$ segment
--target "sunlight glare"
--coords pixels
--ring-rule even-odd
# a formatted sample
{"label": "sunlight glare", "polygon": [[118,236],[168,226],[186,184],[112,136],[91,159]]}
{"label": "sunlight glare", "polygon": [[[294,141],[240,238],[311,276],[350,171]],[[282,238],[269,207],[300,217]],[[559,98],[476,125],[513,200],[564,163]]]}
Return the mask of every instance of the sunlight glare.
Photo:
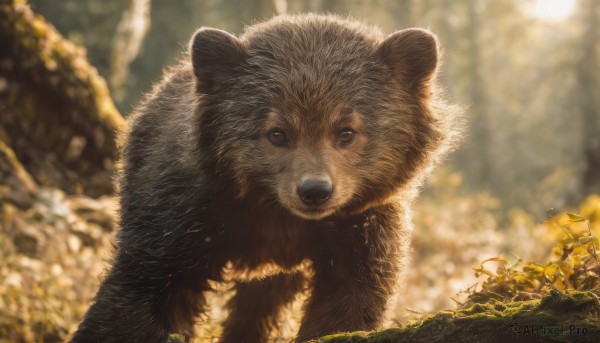
{"label": "sunlight glare", "polygon": [[573,9],[575,4],[575,0],[536,0],[534,10],[534,15],[539,18],[543,19],[552,20],[560,20],[564,19],[571,13]]}

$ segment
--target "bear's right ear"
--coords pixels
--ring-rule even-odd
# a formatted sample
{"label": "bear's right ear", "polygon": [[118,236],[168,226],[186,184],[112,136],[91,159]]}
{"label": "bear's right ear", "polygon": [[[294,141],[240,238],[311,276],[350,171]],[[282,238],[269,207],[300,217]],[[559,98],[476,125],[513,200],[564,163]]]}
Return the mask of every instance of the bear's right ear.
{"label": "bear's right ear", "polygon": [[197,80],[197,91],[204,94],[212,93],[218,85],[227,79],[234,76],[235,72],[243,62],[245,58],[245,50],[240,41],[233,35],[221,30],[210,28],[202,28],[194,33],[189,49],[191,55],[193,70]]}

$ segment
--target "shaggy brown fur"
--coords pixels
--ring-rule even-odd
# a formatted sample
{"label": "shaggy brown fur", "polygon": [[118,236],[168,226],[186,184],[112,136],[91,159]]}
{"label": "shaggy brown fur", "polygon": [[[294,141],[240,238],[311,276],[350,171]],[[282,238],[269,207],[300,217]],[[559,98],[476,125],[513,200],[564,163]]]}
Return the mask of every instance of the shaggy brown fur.
{"label": "shaggy brown fur", "polygon": [[164,342],[169,333],[189,330],[204,307],[203,292],[210,290],[209,281],[236,280],[236,294],[229,302],[230,315],[224,325],[223,342],[265,342],[276,327],[280,310],[305,288],[310,292],[297,340],[301,341],[339,331],[379,329],[391,296],[397,288],[409,248],[411,225],[409,206],[423,178],[454,142],[457,110],[441,101],[434,84],[440,50],[435,36],[424,29],[401,30],[385,37],[378,29],[331,15],[280,16],[248,28],[239,38],[217,29],[201,28],[190,42],[190,58],[169,71],[129,119],[129,129],[123,138],[123,168],[120,182],[121,214],[116,253],[112,267],[72,341],[79,342]]}

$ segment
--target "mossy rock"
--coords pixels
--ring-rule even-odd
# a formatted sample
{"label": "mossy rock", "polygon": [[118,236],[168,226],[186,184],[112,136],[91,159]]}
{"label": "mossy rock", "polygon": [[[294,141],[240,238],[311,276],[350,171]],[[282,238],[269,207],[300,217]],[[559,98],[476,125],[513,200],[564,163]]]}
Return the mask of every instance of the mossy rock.
{"label": "mossy rock", "polygon": [[574,292],[567,294],[553,292],[552,294],[537,300],[510,302],[503,303],[475,304],[467,309],[452,311],[443,311],[418,323],[410,324],[402,328],[395,328],[369,333],[364,332],[344,333],[327,336],[309,342],[316,343],[389,343],[412,342],[567,342],[600,342],[600,306],[597,296],[588,292]]}

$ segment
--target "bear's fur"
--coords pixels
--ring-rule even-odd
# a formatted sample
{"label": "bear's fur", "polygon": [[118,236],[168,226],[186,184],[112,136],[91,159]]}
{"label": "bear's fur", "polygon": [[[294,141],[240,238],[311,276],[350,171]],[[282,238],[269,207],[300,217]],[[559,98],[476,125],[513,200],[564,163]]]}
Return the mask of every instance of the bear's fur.
{"label": "bear's fur", "polygon": [[297,341],[301,341],[336,332],[379,329],[391,296],[396,290],[407,258],[412,227],[409,207],[424,177],[457,137],[454,122],[459,111],[443,102],[434,82],[440,54],[437,38],[425,29],[406,29],[385,37],[377,28],[333,16],[282,16],[248,27],[240,38],[216,29],[200,28],[190,42],[189,57],[170,70],[128,119],[129,126],[121,141],[123,166],[119,181],[121,205],[120,222],[113,264],[72,341],[77,342],[165,342],[170,332],[189,332],[205,304],[203,293],[211,289],[208,283],[234,280],[236,293],[228,304],[230,314],[224,325],[222,342],[265,342],[276,325],[280,310],[301,291],[309,290]]}

